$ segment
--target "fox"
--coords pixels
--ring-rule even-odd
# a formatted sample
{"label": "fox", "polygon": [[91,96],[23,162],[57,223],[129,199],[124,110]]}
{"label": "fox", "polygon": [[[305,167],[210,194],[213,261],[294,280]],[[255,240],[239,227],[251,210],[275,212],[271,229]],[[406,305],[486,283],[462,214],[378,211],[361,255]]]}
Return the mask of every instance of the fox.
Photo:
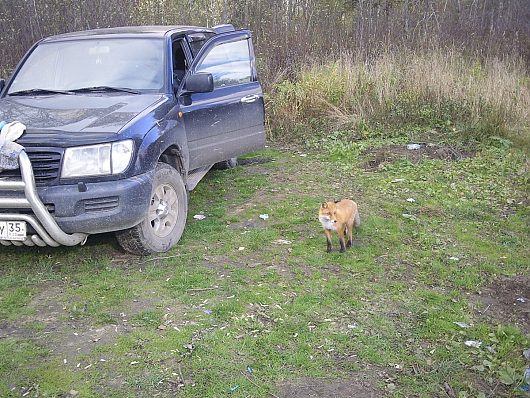
{"label": "fox", "polygon": [[[340,253],[346,252],[346,248],[350,248],[352,244],[352,239],[353,227],[359,227],[361,222],[357,203],[349,199],[343,199],[339,201],[330,201],[322,203],[319,210],[319,220],[323,226],[327,241],[327,253],[331,252],[332,248],[332,235],[331,231],[336,231],[338,235],[340,243]],[[345,244],[345,236],[348,232],[348,240]]]}

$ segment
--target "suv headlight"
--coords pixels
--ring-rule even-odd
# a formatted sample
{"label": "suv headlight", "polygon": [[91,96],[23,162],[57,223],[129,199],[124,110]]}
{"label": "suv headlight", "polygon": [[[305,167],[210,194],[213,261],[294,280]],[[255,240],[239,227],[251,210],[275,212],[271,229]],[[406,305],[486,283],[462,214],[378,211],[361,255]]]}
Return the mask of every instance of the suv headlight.
{"label": "suv headlight", "polygon": [[65,150],[61,176],[63,178],[117,174],[123,172],[128,166],[131,160],[134,145],[132,140],[126,140],[113,143],[68,148]]}

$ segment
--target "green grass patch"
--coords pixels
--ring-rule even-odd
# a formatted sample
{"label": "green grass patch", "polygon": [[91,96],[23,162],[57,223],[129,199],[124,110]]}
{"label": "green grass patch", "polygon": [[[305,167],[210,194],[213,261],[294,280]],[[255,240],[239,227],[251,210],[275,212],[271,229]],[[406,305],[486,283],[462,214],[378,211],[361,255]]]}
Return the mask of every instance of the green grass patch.
{"label": "green grass patch", "polygon": [[[138,258],[122,254],[105,238],[83,247],[52,249],[2,248],[0,331],[12,337],[0,340],[0,396],[22,396],[30,387],[43,396],[64,396],[72,389],[87,397],[155,396],[214,397],[233,395],[263,397],[280,394],[281,383],[298,382],[307,378],[334,380],[363,379],[382,396],[438,396],[447,382],[459,396],[517,396],[526,364],[520,352],[530,344],[516,305],[507,308],[504,296],[487,309],[475,300],[497,282],[523,281],[529,270],[529,212],[525,198],[529,180],[525,154],[517,149],[483,145],[475,157],[453,162],[429,158],[417,163],[402,159],[392,160],[377,170],[365,171],[366,150],[407,143],[403,135],[350,142],[347,131],[322,138],[292,150],[269,149],[246,157],[249,163],[231,170],[211,172],[191,194],[188,225],[180,243],[166,255]],[[335,236],[333,253],[328,253],[317,214],[320,202],[350,196],[359,203],[362,225],[354,234],[353,248],[341,255]],[[483,342],[478,349],[465,346],[467,339]],[[498,317],[498,309],[511,311],[506,319]],[[419,110],[419,117],[433,117],[426,109]],[[204,221],[192,219],[198,213],[208,216]]]}

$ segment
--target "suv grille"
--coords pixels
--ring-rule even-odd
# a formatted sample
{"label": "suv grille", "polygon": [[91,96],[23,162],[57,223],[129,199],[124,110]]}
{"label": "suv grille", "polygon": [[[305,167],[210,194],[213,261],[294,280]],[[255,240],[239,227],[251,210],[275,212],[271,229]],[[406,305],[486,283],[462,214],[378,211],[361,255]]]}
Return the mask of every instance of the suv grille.
{"label": "suv grille", "polygon": [[[47,185],[57,180],[59,176],[60,166],[61,164],[62,150],[51,148],[30,148],[26,148],[26,152],[32,164],[36,185]],[[20,178],[20,169],[14,170],[5,170],[1,172],[0,176],[5,177],[13,177]]]}
{"label": "suv grille", "polygon": [[61,160],[61,152],[56,152],[47,151],[45,152],[38,152],[28,153],[28,157],[30,158],[35,176],[36,182],[45,182],[57,179],[59,175],[59,171]]}

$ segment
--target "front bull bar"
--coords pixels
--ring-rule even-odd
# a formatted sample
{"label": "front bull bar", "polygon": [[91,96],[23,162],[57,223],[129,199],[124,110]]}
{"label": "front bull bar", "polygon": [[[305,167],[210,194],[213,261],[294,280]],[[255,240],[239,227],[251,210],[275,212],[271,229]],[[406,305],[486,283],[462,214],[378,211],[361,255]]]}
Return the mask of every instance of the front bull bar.
{"label": "front bull bar", "polygon": [[[38,196],[32,166],[30,161],[25,151],[22,151],[19,155],[18,160],[22,178],[21,181],[11,180],[2,180],[0,175],[0,209],[31,209],[34,214],[6,213],[0,213],[0,221],[25,221],[32,226],[36,234],[26,237],[25,241],[5,240],[0,240],[0,245],[33,246],[50,246],[57,247],[61,245],[72,246],[79,244],[84,244],[88,235],[83,233],[79,233],[67,234],[60,228],[54,218],[49,212]],[[2,191],[23,191],[25,196],[24,198],[1,197]]]}

